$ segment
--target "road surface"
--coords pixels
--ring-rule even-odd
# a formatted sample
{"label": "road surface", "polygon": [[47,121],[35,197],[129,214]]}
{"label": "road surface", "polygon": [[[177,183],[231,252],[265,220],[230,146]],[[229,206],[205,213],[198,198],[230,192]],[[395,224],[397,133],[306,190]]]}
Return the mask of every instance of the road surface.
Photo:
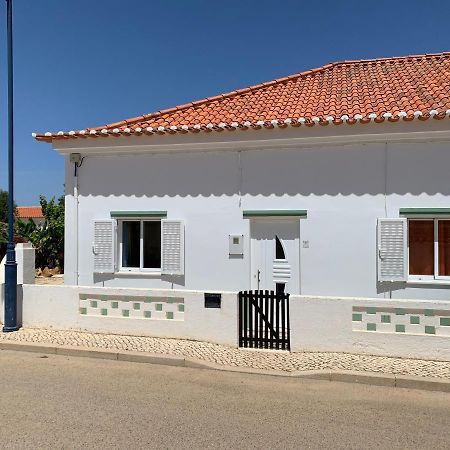
{"label": "road surface", "polygon": [[53,356],[0,350],[0,444],[2,448],[47,448],[196,449],[212,448],[235,449],[291,449],[322,448],[363,449],[450,448],[450,394],[257,375],[232,373],[73,357]]}

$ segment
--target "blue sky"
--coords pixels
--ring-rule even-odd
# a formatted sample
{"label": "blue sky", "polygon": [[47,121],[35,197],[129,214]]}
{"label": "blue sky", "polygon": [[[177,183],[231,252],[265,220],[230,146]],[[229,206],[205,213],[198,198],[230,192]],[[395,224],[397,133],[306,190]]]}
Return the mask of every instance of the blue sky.
{"label": "blue sky", "polygon": [[[131,117],[316,67],[332,61],[450,51],[450,2],[446,0],[411,0],[400,2],[381,0],[375,2],[350,0],[346,1],[325,0],[314,2],[283,0],[208,0],[14,0],[16,200],[19,205],[37,204],[39,193],[47,196],[60,195],[64,190],[63,160],[48,144],[35,142],[30,136],[33,131],[68,130],[100,125]],[[6,57],[5,0],[0,5],[0,188],[7,187],[6,108]]]}

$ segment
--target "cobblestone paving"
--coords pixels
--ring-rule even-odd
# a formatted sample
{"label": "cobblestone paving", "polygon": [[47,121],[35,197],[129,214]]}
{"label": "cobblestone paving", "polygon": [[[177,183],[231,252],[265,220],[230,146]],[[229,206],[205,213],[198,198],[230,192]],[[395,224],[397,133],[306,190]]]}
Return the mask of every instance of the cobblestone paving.
{"label": "cobblestone paving", "polygon": [[314,370],[348,370],[389,374],[443,378],[450,379],[450,362],[395,358],[341,353],[307,352],[297,352],[293,353],[243,350],[210,343],[184,340],[104,334],[96,334],[84,332],[62,331],[43,329],[22,329],[17,332],[0,334],[0,341],[28,342],[72,346],[78,346],[84,348],[134,351],[193,358],[226,366],[273,370],[288,372]]}

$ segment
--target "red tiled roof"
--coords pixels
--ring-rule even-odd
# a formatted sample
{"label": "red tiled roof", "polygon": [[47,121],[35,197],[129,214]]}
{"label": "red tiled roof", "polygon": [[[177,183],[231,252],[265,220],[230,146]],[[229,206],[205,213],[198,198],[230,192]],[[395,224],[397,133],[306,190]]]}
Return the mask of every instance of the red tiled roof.
{"label": "red tiled roof", "polygon": [[18,206],[17,208],[16,206],[17,217],[22,219],[26,219],[31,218],[39,219],[43,218],[43,215],[41,206],[33,206],[29,207],[25,206]]}
{"label": "red tiled roof", "polygon": [[409,121],[415,119],[425,120],[429,118],[440,119],[450,115],[450,52],[444,53],[364,60],[337,62],[315,69],[235,91],[103,126],[77,131],[38,134],[33,136],[38,140],[51,141],[55,139],[82,138],[87,137],[198,132],[203,131],[216,131],[255,128],[268,128],[305,125],[309,126],[347,123],[347,124],[405,120]]}

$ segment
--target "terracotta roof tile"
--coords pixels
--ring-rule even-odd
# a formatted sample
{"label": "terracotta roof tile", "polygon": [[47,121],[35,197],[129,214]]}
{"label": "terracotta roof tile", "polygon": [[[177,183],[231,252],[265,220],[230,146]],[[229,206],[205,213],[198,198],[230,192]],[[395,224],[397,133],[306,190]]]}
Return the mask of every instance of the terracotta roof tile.
{"label": "terracotta roof tile", "polygon": [[16,209],[17,216],[18,218],[23,219],[34,218],[39,219],[43,218],[43,215],[41,206],[33,206],[29,207],[23,206],[17,206]]}
{"label": "terracotta roof tile", "polygon": [[[256,122],[263,121],[266,128],[275,126],[270,122],[276,120],[285,127],[284,120],[291,119],[291,126],[298,126],[298,119],[304,118],[306,125],[322,124],[327,126],[330,115],[334,124],[362,122],[367,123],[374,119],[368,115],[377,114],[375,122],[396,121],[400,118],[399,113],[404,112],[402,120],[412,120],[416,111],[422,112],[421,120],[427,119],[433,109],[438,111],[434,118],[442,118],[450,109],[450,52],[436,54],[337,62],[315,69],[226,93],[103,126],[85,129],[85,137],[97,137],[90,134],[91,130],[104,131],[103,136],[113,135],[113,129],[119,129],[122,134],[129,135],[140,128],[154,127],[153,131],[138,134],[186,132],[186,125],[191,132],[198,132],[196,125],[200,124],[203,131],[211,131],[211,125],[213,130],[221,131],[219,124],[226,124],[233,131],[232,123],[238,123],[240,129],[247,129],[243,122],[249,122],[253,128],[262,128]],[[34,135],[40,140],[76,138],[80,132],[66,133],[57,135],[52,133]],[[383,117],[383,113],[390,113],[393,117]],[[166,128],[162,131],[157,128],[161,126]],[[123,131],[127,128],[131,129],[129,133]],[[342,116],[349,116],[346,121]]]}

